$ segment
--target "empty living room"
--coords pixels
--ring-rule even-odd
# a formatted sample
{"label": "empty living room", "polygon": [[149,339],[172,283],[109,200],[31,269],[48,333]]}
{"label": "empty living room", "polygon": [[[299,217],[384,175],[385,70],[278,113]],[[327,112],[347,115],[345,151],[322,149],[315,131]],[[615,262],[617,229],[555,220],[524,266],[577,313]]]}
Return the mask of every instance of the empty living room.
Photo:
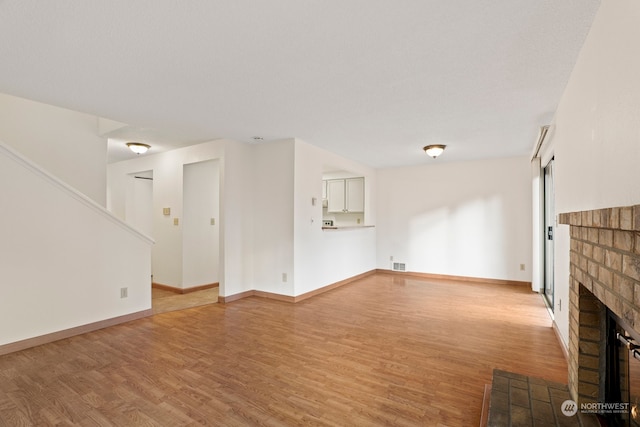
{"label": "empty living room", "polygon": [[0,0],[0,255],[0,426],[165,426],[198,425],[243,426],[640,426],[640,120],[640,61],[635,48],[640,36],[640,3],[629,0],[458,2],[330,2],[279,0],[257,3],[227,1],[145,2]]}

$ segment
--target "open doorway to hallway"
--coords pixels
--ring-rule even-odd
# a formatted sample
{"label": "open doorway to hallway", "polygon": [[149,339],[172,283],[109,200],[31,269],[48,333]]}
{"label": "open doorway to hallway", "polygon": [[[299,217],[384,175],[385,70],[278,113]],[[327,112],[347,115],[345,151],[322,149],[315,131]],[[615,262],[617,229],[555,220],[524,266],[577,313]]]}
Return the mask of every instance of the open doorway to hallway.
{"label": "open doorway to hallway", "polygon": [[152,291],[152,306],[154,314],[183,309],[218,302],[219,267],[219,162],[215,159],[183,165],[182,216],[182,279],[181,288],[172,287],[154,284]]}
{"label": "open doorway to hallway", "polygon": [[152,306],[154,313],[170,311],[218,302],[220,242],[219,233],[219,196],[220,178],[218,159],[199,162],[181,165],[182,175],[174,174],[174,180],[182,179],[182,188],[176,188],[161,175],[154,181],[154,171],[150,170],[129,174],[126,197],[126,221],[155,240],[152,252],[152,273],[151,282]]}

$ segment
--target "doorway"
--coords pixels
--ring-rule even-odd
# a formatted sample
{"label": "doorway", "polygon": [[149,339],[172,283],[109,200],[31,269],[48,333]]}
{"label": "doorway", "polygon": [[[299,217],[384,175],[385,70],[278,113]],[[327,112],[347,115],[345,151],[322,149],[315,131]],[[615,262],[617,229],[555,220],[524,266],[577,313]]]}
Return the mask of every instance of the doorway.
{"label": "doorway", "polygon": [[[183,256],[182,287],[161,285],[154,282],[153,261],[151,280],[152,308],[154,315],[218,302],[218,273],[219,257],[218,253],[219,239],[218,229],[219,201],[219,173],[217,160],[192,164],[184,165],[183,212]],[[161,244],[157,231],[162,229],[162,222],[159,228],[153,224],[158,220],[166,222],[165,215],[154,218],[154,170],[148,170],[129,174],[126,189],[125,220],[141,232],[155,239],[156,243],[152,249],[152,260],[159,256],[156,252],[158,244]]]}
{"label": "doorway", "polygon": [[208,160],[183,165],[183,237],[182,248],[183,254],[182,277],[182,287],[187,288],[219,283],[219,160]]}
{"label": "doorway", "polygon": [[182,212],[182,232],[181,277],[180,288],[155,284],[152,293],[152,306],[154,314],[157,314],[215,303],[218,301],[220,237],[219,232],[219,195],[220,177],[218,160],[209,160],[183,165]]}
{"label": "doorway", "polygon": [[544,168],[543,175],[543,187],[544,195],[543,199],[544,219],[543,235],[544,247],[544,273],[543,277],[544,285],[544,293],[545,299],[552,313],[554,309],[554,243],[555,221],[554,192],[554,161],[553,157]]}

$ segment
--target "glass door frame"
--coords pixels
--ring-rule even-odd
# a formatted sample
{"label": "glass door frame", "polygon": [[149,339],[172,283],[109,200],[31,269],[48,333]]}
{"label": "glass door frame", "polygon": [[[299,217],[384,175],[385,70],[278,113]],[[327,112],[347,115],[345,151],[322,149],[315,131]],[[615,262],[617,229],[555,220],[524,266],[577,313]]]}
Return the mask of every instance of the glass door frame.
{"label": "glass door frame", "polygon": [[542,238],[543,242],[543,287],[542,291],[545,300],[552,312],[554,311],[554,257],[555,247],[554,236],[556,227],[555,220],[555,210],[554,175],[553,171],[554,163],[554,157],[543,167],[541,173],[543,180],[542,188],[543,192],[542,203],[543,201],[543,234]]}

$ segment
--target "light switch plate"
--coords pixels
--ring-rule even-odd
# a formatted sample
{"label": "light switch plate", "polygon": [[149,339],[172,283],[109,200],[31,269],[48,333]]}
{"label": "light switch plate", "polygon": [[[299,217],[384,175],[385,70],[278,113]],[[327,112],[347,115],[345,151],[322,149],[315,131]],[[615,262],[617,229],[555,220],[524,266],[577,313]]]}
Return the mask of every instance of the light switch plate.
{"label": "light switch plate", "polygon": [[176,226],[179,225],[179,218],[174,218],[173,220],[173,224]]}

